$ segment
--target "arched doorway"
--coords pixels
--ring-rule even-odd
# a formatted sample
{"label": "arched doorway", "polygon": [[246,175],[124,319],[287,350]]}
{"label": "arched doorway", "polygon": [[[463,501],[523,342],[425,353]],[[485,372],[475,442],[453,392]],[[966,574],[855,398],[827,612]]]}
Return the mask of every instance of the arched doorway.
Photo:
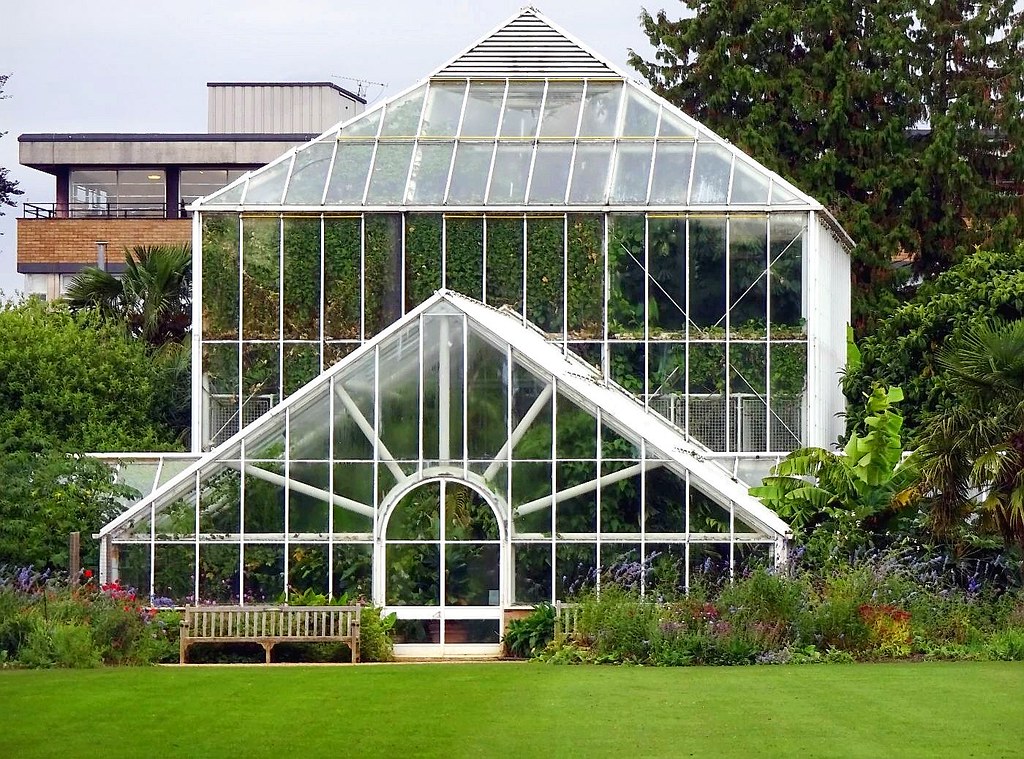
{"label": "arched doorway", "polygon": [[375,599],[398,617],[395,626],[396,653],[403,655],[467,655],[496,653],[500,645],[503,606],[508,595],[506,587],[505,529],[495,497],[481,486],[459,478],[439,475],[392,494],[384,511],[377,539],[378,566],[375,575]]}

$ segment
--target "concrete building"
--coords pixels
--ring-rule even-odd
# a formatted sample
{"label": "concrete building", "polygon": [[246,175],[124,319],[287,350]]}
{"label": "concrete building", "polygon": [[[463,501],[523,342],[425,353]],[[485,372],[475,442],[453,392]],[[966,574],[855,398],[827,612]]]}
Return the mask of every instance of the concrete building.
{"label": "concrete building", "polygon": [[25,293],[50,298],[58,297],[72,277],[85,266],[100,265],[115,271],[123,267],[124,248],[141,244],[181,244],[192,239],[187,205],[272,160],[292,146],[308,141],[330,126],[358,115],[365,107],[365,99],[330,82],[238,83],[208,83],[208,131],[204,133],[56,133],[24,134],[19,137],[20,164],[51,174],[55,182],[55,203],[25,202],[23,216],[17,220],[17,270],[25,276]]}

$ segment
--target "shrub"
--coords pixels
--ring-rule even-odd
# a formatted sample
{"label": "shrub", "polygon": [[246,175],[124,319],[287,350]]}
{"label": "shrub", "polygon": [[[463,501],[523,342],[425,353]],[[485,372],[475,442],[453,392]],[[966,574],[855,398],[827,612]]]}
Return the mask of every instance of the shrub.
{"label": "shrub", "polygon": [[546,647],[554,639],[555,615],[555,608],[549,604],[540,604],[526,617],[509,621],[503,641],[506,656],[517,658],[529,658],[535,656]]}
{"label": "shrub", "polygon": [[94,642],[93,633],[87,625],[76,623],[57,623],[49,624],[38,619],[36,624],[30,632],[19,654],[19,661],[25,666],[31,668],[90,668],[99,666],[102,662],[101,656]]}

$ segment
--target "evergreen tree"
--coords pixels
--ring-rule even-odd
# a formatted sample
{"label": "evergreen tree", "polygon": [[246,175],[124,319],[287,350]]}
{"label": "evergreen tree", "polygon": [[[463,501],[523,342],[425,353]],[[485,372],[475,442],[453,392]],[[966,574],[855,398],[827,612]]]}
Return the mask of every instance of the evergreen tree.
{"label": "evergreen tree", "polygon": [[978,244],[1022,233],[1020,214],[1005,213],[1015,199],[999,193],[992,180],[997,173],[1013,182],[1024,181],[1019,150],[1022,54],[1019,23],[1011,0],[961,8],[962,3],[917,0],[852,0],[844,4],[824,0],[682,0],[694,16],[673,20],[664,12],[641,15],[643,27],[656,48],[655,62],[631,53],[631,62],[659,93],[829,206],[858,243],[854,253],[855,310],[866,315],[891,287],[893,257],[908,255],[922,274],[939,271]]}
{"label": "evergreen tree", "polygon": [[[8,176],[9,172],[8,168],[0,167],[0,217],[4,212],[4,206],[8,206],[13,207],[15,204],[14,197],[22,194],[21,190],[17,189],[17,182]],[[3,92],[4,87],[9,78],[9,75],[0,75],[0,99],[5,99]],[[0,132],[0,137],[4,136],[7,132]]]}

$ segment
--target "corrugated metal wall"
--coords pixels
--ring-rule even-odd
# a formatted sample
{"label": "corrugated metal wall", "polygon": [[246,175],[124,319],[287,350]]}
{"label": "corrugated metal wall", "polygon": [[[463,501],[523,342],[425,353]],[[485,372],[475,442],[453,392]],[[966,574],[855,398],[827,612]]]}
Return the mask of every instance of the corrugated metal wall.
{"label": "corrugated metal wall", "polygon": [[807,280],[804,291],[808,299],[807,310],[809,353],[807,408],[808,427],[805,444],[831,448],[845,429],[845,419],[840,415],[845,411],[846,402],[840,386],[840,374],[846,365],[847,331],[851,316],[850,258],[840,243],[816,213],[811,213],[807,238],[809,246],[806,257]]}
{"label": "corrugated metal wall", "polygon": [[363,104],[348,97],[337,89],[328,85],[316,84],[289,85],[259,84],[208,85],[208,132],[213,133],[268,133],[285,134],[318,133],[363,111]]}

